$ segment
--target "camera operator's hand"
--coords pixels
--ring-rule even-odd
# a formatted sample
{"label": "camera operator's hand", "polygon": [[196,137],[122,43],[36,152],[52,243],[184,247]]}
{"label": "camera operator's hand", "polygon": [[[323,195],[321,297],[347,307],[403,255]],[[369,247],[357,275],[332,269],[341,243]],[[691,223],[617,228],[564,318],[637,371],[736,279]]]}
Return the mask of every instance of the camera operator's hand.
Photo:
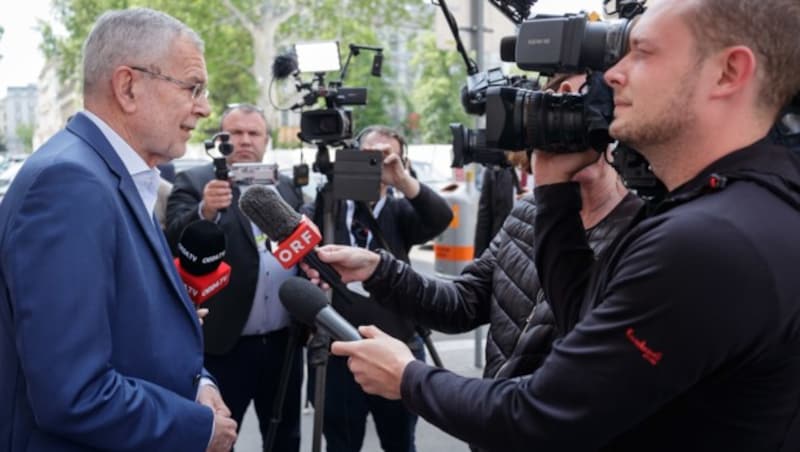
{"label": "camera operator's hand", "polygon": [[[331,265],[340,275],[344,283],[356,281],[363,281],[369,278],[374,272],[380,262],[380,255],[371,251],[362,248],[338,245],[327,245],[317,249],[317,254],[320,260]],[[318,285],[324,289],[329,289],[328,285],[321,281],[320,276],[318,271],[301,262],[300,266],[309,278],[311,282]]]}
{"label": "camera operator's hand", "polygon": [[381,183],[393,186],[402,192],[406,198],[412,199],[417,196],[420,190],[420,186],[418,181],[412,177],[406,168],[402,159],[399,155],[392,153],[384,152],[383,171],[382,170]]}
{"label": "camera operator's hand", "polygon": [[575,175],[584,168],[596,162],[602,155],[594,150],[587,150],[589,151],[570,153],[558,153],[536,152],[533,167],[534,178],[536,186],[553,184],[571,181]]}
{"label": "camera operator's hand", "polygon": [[226,180],[221,180],[215,179],[208,182],[203,189],[203,197],[202,216],[209,221],[213,221],[217,213],[221,209],[228,208],[231,204],[233,195],[230,182]]}

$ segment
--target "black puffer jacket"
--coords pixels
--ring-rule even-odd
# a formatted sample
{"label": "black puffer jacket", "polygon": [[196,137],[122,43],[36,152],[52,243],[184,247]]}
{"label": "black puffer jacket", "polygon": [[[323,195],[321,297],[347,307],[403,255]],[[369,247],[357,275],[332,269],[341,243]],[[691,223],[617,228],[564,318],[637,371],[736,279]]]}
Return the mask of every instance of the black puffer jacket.
{"label": "black puffer jacket", "polygon": [[[463,270],[460,276],[451,282],[427,278],[412,271],[408,265],[384,253],[374,275],[363,284],[376,300],[428,327],[449,333],[465,332],[483,324],[491,323],[487,340],[485,377],[510,377],[530,373],[550,351],[550,345],[557,335],[551,308],[544,301],[533,260],[534,221],[536,209],[532,195],[518,201],[490,246],[481,256]],[[625,229],[643,202],[629,193],[604,220],[588,231],[589,242],[597,254],[601,253],[620,232]]]}

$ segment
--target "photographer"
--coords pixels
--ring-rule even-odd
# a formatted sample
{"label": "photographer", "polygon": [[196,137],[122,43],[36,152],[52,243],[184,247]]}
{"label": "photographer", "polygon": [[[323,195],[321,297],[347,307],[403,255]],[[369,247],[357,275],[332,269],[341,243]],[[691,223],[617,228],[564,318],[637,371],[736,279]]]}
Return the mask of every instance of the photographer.
{"label": "photographer", "polygon": [[640,218],[610,254],[597,258],[587,244],[579,213],[581,200],[572,176],[598,158],[592,153],[537,156],[536,260],[546,295],[554,306],[576,306],[572,327],[532,376],[519,379],[488,381],[468,379],[415,362],[403,346],[372,327],[361,327],[366,341],[333,343],[333,353],[349,356],[351,371],[368,392],[402,400],[407,406],[450,434],[492,450],[661,450],[792,451],[800,449],[800,385],[800,302],[800,286],[794,266],[800,257],[800,242],[790,239],[800,227],[800,160],[787,149],[770,145],[765,138],[779,111],[800,89],[800,54],[795,33],[800,27],[800,5],[794,0],[697,0],[682,2],[656,1],[631,30],[630,51],[605,74],[615,93],[615,116],[610,132],[645,155],[670,192],[658,209]]}
{"label": "photographer", "polygon": [[[270,252],[269,239],[239,210],[238,201],[243,188],[233,181],[216,179],[214,165],[210,164],[178,173],[167,207],[167,234],[174,247],[186,225],[202,218],[216,222],[226,235],[226,261],[231,267],[230,284],[202,305],[210,311],[204,319],[205,361],[217,379],[223,398],[230,408],[234,418],[240,426],[248,405],[253,399],[262,436],[266,438],[275,395],[290,334],[289,317],[278,298],[278,289],[283,281],[296,274],[296,269],[284,270]],[[248,162],[260,163],[263,159],[269,137],[267,124],[262,109],[250,104],[228,105],[222,115],[221,130],[229,133],[233,151],[226,157],[227,165]],[[298,345],[291,352],[295,354],[281,420],[278,427],[273,450],[298,451],[300,439],[300,390],[302,379],[302,347]],[[302,195],[289,178],[281,175],[275,189],[294,209],[302,205]]]}
{"label": "photographer", "polygon": [[[382,235],[391,252],[404,263],[409,261],[408,253],[413,245],[425,243],[444,231],[452,219],[452,212],[444,199],[409,174],[405,139],[396,131],[386,126],[371,126],[364,129],[356,139],[361,150],[381,151],[384,156],[379,199],[367,212],[351,200],[337,201],[334,242],[373,250],[382,246],[377,235]],[[407,452],[414,451],[414,433],[417,417],[406,409],[401,402],[365,394],[353,379],[343,358],[331,357],[327,365],[326,396],[323,428],[328,452],[358,451],[362,447],[367,413],[372,414],[383,449],[387,451]],[[424,359],[423,344],[412,323],[375,303],[350,304],[333,294],[333,307],[354,324],[376,324],[412,348],[416,359]],[[322,225],[322,201],[318,196],[313,206],[306,206],[316,224]],[[369,214],[373,215],[380,232],[370,226]],[[310,372],[308,388],[314,388],[314,372]],[[395,197],[394,190],[400,191],[404,197]]]}

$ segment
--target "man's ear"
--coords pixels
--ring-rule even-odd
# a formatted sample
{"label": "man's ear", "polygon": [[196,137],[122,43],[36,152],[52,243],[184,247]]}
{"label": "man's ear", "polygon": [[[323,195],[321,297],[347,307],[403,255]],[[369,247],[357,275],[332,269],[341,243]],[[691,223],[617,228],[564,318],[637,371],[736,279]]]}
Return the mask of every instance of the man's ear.
{"label": "man's ear", "polygon": [[711,91],[711,97],[726,97],[740,92],[746,89],[756,76],[756,70],[757,64],[755,56],[750,48],[743,46],[735,46],[726,49],[719,54],[717,62],[718,66],[715,83]]}
{"label": "man's ear", "polygon": [[119,66],[113,72],[111,80],[111,84],[112,94],[124,112],[131,113],[136,110],[136,97],[133,70],[125,66]]}

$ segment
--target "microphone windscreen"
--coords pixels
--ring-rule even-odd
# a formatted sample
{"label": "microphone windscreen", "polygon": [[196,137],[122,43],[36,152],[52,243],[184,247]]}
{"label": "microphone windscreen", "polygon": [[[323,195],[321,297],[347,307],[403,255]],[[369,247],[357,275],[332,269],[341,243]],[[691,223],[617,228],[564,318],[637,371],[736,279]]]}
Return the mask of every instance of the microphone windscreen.
{"label": "microphone windscreen", "polygon": [[501,61],[506,62],[516,62],[516,57],[515,53],[516,51],[516,36],[506,36],[501,39],[500,47],[500,51]]}
{"label": "microphone windscreen", "polygon": [[305,279],[298,277],[291,277],[283,283],[279,289],[279,299],[287,311],[294,317],[305,325],[313,326],[317,315],[322,309],[328,305],[327,297],[316,285]]}
{"label": "microphone windscreen", "polygon": [[181,233],[178,244],[178,256],[181,267],[187,272],[193,275],[206,275],[217,269],[225,255],[226,249],[226,241],[224,232],[217,224],[206,220],[198,220],[186,226]]}
{"label": "microphone windscreen", "polygon": [[273,77],[277,79],[283,79],[293,74],[298,69],[298,65],[296,55],[290,52],[291,53],[282,54],[278,55],[273,62],[272,69]]}
{"label": "microphone windscreen", "polygon": [[276,191],[261,185],[253,185],[242,194],[239,201],[240,210],[272,241],[281,242],[294,232],[302,219],[301,215],[294,211],[280,196]]}

